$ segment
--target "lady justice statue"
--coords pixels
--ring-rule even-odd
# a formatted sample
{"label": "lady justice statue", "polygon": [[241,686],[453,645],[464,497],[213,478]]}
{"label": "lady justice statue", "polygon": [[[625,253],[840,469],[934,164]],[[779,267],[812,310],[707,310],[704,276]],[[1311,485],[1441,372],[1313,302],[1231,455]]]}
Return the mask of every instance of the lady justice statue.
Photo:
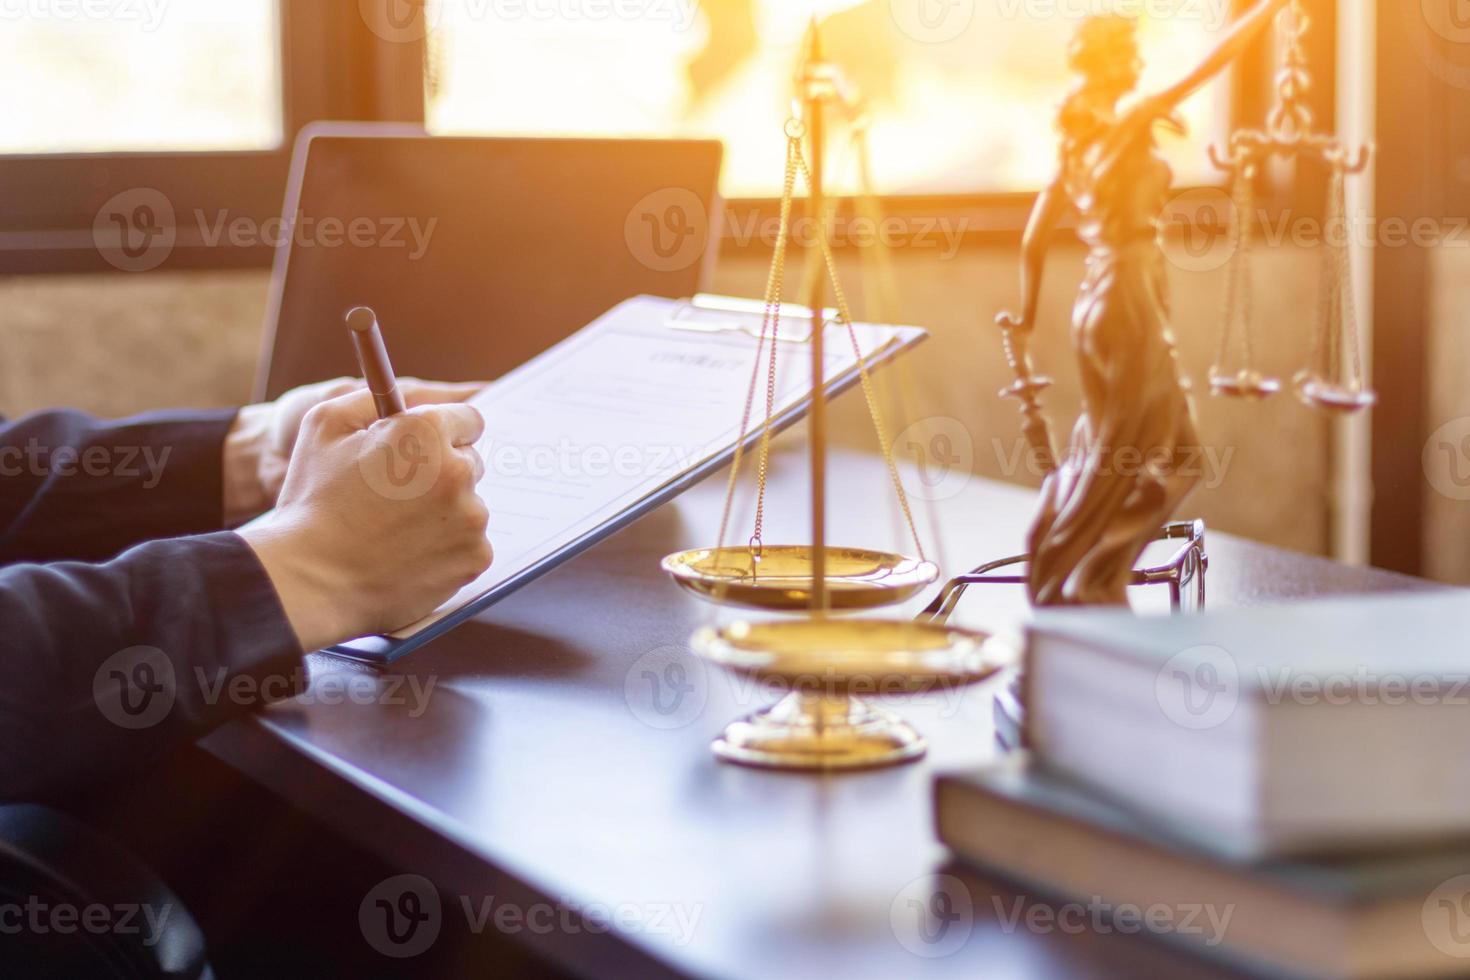
{"label": "lady justice statue", "polygon": [[[1169,322],[1164,257],[1156,236],[1173,175],[1156,150],[1154,127],[1160,124],[1182,130],[1175,107],[1234,61],[1290,0],[1262,0],[1239,19],[1211,55],[1187,77],[1166,91],[1119,105],[1137,86],[1141,69],[1134,20],[1115,15],[1084,21],[1069,50],[1069,62],[1082,79],[1061,107],[1058,124],[1062,138],[1058,173],[1037,200],[1022,246],[1022,314],[998,316],[1017,381],[1002,394],[1021,399],[1026,435],[1048,466],[1039,509],[1029,536],[1029,595],[1034,605],[1126,604],[1126,588],[1140,554],[1199,479],[1180,467],[1184,452],[1198,447],[1186,382],[1181,377]],[[1048,237],[1068,204],[1078,213],[1078,233],[1089,249],[1086,275],[1073,312],[1072,337],[1081,372],[1083,408],[1064,458],[1055,463],[1038,395],[1051,381],[1033,375],[1024,344],[1035,322]]]}

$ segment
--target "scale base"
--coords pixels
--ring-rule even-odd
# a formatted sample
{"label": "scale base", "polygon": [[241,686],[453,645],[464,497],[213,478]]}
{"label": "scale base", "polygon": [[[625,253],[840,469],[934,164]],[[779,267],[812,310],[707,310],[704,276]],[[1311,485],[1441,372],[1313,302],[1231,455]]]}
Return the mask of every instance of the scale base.
{"label": "scale base", "polygon": [[807,771],[864,769],[894,765],[920,759],[928,747],[923,737],[903,719],[852,696],[828,693],[815,695],[792,692],[770,707],[731,724],[711,745],[715,755],[725,761],[758,768]]}

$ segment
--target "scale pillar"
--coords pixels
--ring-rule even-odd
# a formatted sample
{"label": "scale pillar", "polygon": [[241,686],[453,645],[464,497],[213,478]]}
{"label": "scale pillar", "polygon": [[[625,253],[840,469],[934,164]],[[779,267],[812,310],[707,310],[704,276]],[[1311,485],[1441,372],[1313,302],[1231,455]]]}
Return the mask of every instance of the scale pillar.
{"label": "scale pillar", "polygon": [[[809,442],[811,491],[812,583],[810,609],[816,615],[822,615],[828,608],[826,545],[826,486],[827,420],[825,384],[824,319],[823,313],[824,295],[822,275],[815,275],[807,302],[811,313],[811,353],[812,397],[809,421]],[[808,46],[802,76],[802,90],[809,140],[809,219],[816,223],[815,233],[822,236],[826,234],[823,184],[824,162],[824,127],[822,97],[814,70],[823,58],[817,23],[814,16],[808,32]],[[821,261],[821,255],[812,255],[809,249],[808,261]]]}

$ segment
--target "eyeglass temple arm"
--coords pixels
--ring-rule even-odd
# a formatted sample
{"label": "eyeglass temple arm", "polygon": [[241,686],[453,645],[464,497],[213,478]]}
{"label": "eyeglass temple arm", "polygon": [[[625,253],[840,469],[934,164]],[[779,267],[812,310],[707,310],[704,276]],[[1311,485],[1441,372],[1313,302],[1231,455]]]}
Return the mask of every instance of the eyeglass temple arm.
{"label": "eyeglass temple arm", "polygon": [[1029,555],[1024,554],[993,561],[981,566],[968,573],[950,579],[931,603],[915,617],[917,621],[941,623],[948,619],[968,585],[983,582],[992,582],[1002,584],[1024,584],[1027,578],[1021,575],[1003,576],[990,576],[990,572],[1006,566],[1022,563],[1029,559]]}

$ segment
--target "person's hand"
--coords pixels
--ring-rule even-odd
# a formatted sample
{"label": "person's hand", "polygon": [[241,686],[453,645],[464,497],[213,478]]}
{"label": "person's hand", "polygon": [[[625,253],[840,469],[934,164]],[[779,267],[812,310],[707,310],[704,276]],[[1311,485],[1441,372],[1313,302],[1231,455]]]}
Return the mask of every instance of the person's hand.
{"label": "person's hand", "polygon": [[[294,388],[273,402],[246,406],[240,412],[226,440],[224,456],[224,513],[226,526],[232,526],[257,515],[274,506],[282,486],[303,419],[316,405],[364,387],[363,380],[344,377]],[[403,377],[398,384],[408,407],[464,401],[485,387],[486,382],[456,383],[428,382]]]}
{"label": "person's hand", "polygon": [[370,394],[364,388],[321,403],[305,413],[274,512],[239,531],[258,556],[304,649],[312,650],[366,634],[388,632],[422,619],[489,567],[494,555],[486,534],[488,511],[474,489],[485,468],[473,446],[484,430],[478,411],[462,404],[420,406],[388,419],[378,421]]}

